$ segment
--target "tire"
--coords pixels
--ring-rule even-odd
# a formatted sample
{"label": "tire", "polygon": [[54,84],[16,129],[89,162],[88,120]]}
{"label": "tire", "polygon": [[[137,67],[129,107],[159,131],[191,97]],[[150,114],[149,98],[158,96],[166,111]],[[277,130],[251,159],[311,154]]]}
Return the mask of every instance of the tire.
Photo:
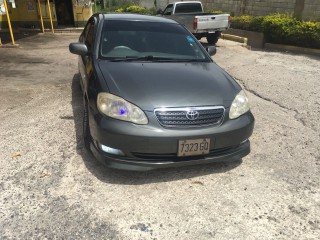
{"label": "tire", "polygon": [[88,108],[87,104],[85,104],[83,112],[83,135],[84,145],[87,150],[90,151],[90,145],[92,138],[90,133],[89,122],[89,117]]}
{"label": "tire", "polygon": [[81,79],[80,79],[78,84],[79,88],[81,91],[82,93],[83,91],[81,83]]}
{"label": "tire", "polygon": [[80,71],[79,72],[79,86],[82,93],[83,93],[83,89],[82,82],[83,84],[82,77]]}
{"label": "tire", "polygon": [[218,41],[221,35],[221,32],[214,32],[216,33],[208,34],[207,35],[207,42],[210,44],[216,44]]}

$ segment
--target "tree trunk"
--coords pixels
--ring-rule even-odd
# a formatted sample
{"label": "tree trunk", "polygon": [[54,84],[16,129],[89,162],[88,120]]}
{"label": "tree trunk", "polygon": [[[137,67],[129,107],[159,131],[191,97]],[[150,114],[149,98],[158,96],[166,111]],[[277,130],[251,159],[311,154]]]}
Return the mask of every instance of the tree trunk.
{"label": "tree trunk", "polygon": [[305,2],[305,0],[296,0],[294,8],[294,17],[301,20],[302,18],[304,8]]}
{"label": "tree trunk", "polygon": [[246,6],[247,2],[246,0],[241,0],[240,5],[240,15],[244,15],[245,13]]}

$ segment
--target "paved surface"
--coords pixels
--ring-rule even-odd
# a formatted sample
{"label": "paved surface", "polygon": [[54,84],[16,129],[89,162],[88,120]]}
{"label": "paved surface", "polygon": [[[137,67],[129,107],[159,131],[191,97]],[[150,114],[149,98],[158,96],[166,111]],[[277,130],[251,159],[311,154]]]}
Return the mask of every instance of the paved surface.
{"label": "paved surface", "polygon": [[256,120],[256,126],[252,140],[252,153],[240,162],[227,165],[215,164],[141,173],[124,172],[106,169],[99,164],[84,150],[81,135],[81,124],[82,104],[78,81],[76,57],[68,53],[68,43],[77,39],[77,35],[48,35],[28,36],[19,40],[20,49],[0,49],[0,200],[0,239],[50,239],[54,238],[77,239],[318,239],[320,235],[320,148],[320,127],[318,119],[320,115],[319,84],[320,75],[319,58],[275,52],[250,51],[238,43],[220,40],[218,44],[218,52],[214,59],[234,76],[247,90]]}

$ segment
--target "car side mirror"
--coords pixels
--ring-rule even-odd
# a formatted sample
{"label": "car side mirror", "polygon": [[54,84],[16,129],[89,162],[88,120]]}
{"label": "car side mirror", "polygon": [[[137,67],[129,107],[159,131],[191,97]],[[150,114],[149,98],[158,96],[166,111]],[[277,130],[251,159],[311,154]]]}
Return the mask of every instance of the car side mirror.
{"label": "car side mirror", "polygon": [[206,50],[209,54],[211,56],[215,55],[217,51],[215,46],[208,46],[210,47],[206,47]]}
{"label": "car side mirror", "polygon": [[80,55],[82,56],[88,54],[88,49],[86,45],[82,43],[70,43],[69,46],[69,51],[74,54]]}
{"label": "car side mirror", "polygon": [[163,15],[163,10],[162,9],[158,9],[156,13],[158,15]]}

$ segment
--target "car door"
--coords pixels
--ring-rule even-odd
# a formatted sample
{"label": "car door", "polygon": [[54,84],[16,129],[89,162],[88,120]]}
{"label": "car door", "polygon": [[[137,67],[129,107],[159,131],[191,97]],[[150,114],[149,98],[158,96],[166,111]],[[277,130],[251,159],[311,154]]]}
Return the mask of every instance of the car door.
{"label": "car door", "polygon": [[81,74],[81,84],[80,82],[83,91],[86,92],[87,86],[93,72],[92,59],[92,55],[94,46],[95,22],[96,22],[94,17],[90,18],[84,30],[79,39],[79,42],[83,43],[87,46],[88,50],[88,54],[79,57],[79,63],[78,61],[80,76]]}
{"label": "car door", "polygon": [[167,6],[163,12],[163,15],[172,15],[173,9],[173,4],[171,4],[167,5]]}

